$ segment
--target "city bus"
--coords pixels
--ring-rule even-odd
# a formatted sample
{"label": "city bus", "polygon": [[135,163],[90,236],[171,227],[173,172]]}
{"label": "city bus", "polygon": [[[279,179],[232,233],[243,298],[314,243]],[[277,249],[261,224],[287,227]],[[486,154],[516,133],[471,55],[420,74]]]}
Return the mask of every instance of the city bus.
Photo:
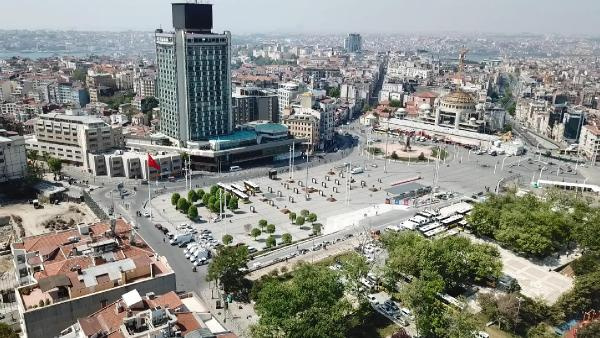
{"label": "city bus", "polygon": [[252,191],[255,193],[261,192],[260,191],[260,187],[256,184],[250,181],[243,181],[244,185],[246,188],[246,190]]}

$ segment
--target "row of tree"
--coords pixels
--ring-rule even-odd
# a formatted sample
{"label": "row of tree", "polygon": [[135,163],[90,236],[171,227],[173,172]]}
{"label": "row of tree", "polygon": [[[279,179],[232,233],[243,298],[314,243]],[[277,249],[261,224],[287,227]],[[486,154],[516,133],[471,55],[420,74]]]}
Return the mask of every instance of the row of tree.
{"label": "row of tree", "polygon": [[[221,211],[221,207],[223,206],[231,210],[237,210],[239,207],[239,199],[235,196],[228,193],[223,193],[217,186],[213,186],[208,194],[202,189],[194,190],[190,190],[187,195],[187,198],[183,197],[178,193],[171,194],[171,204],[176,207],[176,209],[183,213],[188,215],[189,218],[193,220],[198,217],[198,210],[195,204],[197,201],[201,200],[203,205],[209,210],[216,213]],[[221,198],[225,199],[222,202]]]}
{"label": "row of tree", "polygon": [[63,162],[59,159],[51,156],[46,152],[42,152],[41,156],[37,150],[28,150],[27,153],[28,165],[28,169],[29,175],[33,178],[37,179],[41,179],[45,170],[44,165],[45,164],[49,171],[54,174],[55,179],[61,174]]}

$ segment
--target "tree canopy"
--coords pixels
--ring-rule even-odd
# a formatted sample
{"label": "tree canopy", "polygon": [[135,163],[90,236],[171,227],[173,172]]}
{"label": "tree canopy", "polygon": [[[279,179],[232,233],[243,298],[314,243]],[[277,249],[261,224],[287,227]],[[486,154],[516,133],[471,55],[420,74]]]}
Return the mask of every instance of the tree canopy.
{"label": "tree canopy", "polygon": [[257,337],[313,337],[317,338],[322,337],[344,337],[349,328],[347,318],[352,312],[351,304],[344,298],[344,288],[335,272],[325,267],[305,264],[295,270],[292,278],[288,280],[272,279],[265,282],[258,291],[255,308],[260,317],[258,324],[252,327],[252,336]]}
{"label": "tree canopy", "polygon": [[400,274],[407,274],[418,278],[427,271],[440,276],[445,282],[448,288],[453,288],[462,283],[468,284],[481,283],[489,278],[495,278],[500,275],[502,267],[499,251],[492,246],[484,244],[474,244],[469,239],[462,237],[451,237],[434,240],[427,240],[415,233],[403,232],[383,235],[382,240],[389,253],[389,257],[386,263],[385,274],[388,281],[397,280]]}
{"label": "tree canopy", "polygon": [[[531,194],[519,197],[512,193],[502,195],[492,195],[484,202],[476,204],[467,219],[474,234],[494,238],[503,246],[522,254],[543,258],[560,250],[580,234],[580,239],[583,244],[590,247],[596,246],[600,241],[594,238],[589,238],[588,234],[600,226],[585,220],[585,214],[590,211],[589,207],[573,198],[567,198],[563,195],[550,195],[545,199],[541,199]],[[600,220],[600,216],[594,214],[592,221],[596,219]]]}
{"label": "tree canopy", "polygon": [[217,254],[215,255],[208,268],[207,281],[219,281],[223,286],[225,293],[240,291],[244,286],[244,269],[247,269],[248,255],[248,251],[246,246],[222,246],[217,249]]}

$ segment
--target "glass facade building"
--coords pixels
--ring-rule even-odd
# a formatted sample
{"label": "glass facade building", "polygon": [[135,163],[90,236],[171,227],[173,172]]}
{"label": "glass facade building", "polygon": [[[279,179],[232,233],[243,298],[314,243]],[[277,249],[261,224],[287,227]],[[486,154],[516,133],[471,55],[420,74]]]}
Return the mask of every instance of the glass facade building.
{"label": "glass facade building", "polygon": [[[216,34],[205,28],[199,30],[197,25],[191,25],[195,28],[184,27],[177,24],[174,32],[164,32],[158,29],[155,35],[158,71],[156,84],[161,114],[161,132],[175,140],[182,146],[186,146],[190,143],[205,141],[215,136],[229,134],[232,129],[231,86],[231,33]],[[193,8],[194,4],[186,4],[186,10]]]}

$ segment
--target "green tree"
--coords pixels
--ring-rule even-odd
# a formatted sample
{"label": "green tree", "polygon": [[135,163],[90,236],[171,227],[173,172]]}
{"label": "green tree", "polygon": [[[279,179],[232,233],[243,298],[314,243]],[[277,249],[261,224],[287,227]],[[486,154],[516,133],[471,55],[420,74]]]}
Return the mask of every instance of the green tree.
{"label": "green tree", "polygon": [[181,212],[185,214],[188,210],[190,206],[189,202],[184,198],[180,198],[177,203],[177,209]]}
{"label": "green tree", "polygon": [[216,281],[222,283],[225,293],[230,293],[242,290],[244,286],[244,272],[247,268],[248,256],[247,246],[222,246],[217,249],[217,254],[215,255],[208,268],[207,281]]}
{"label": "green tree", "polygon": [[416,320],[416,327],[421,337],[441,337],[445,335],[446,329],[448,327],[447,318],[445,314],[445,305],[439,299],[437,295],[444,291],[445,286],[442,278],[434,273],[428,272],[424,272],[423,278],[414,279],[412,283],[408,284],[402,289],[401,298],[408,307],[413,310]]}
{"label": "green tree", "polygon": [[384,271],[388,283],[399,278],[404,274],[419,277],[425,272],[433,273],[442,277],[448,287],[452,288],[462,284],[482,283],[491,278],[498,277],[502,269],[499,251],[491,245],[471,243],[469,239],[462,237],[456,237],[440,239],[429,241],[414,233],[408,232],[389,233],[382,236],[382,241],[389,252]]}
{"label": "green tree", "polygon": [[267,220],[263,219],[262,219],[258,221],[258,224],[261,230],[265,230],[264,229],[268,224]]}
{"label": "green tree", "polygon": [[575,279],[573,288],[568,292],[562,295],[554,306],[556,308],[562,310],[567,318],[573,318],[581,315],[591,309],[596,309],[600,308],[600,269],[587,274],[579,276]]}
{"label": "green tree", "polygon": [[292,242],[292,235],[289,233],[284,233],[282,236],[282,242],[287,245],[291,244]]}
{"label": "green tree", "polygon": [[219,187],[215,185],[213,185],[212,187],[211,185],[210,191],[210,195],[215,196],[216,196],[218,191],[219,191]]}
{"label": "green tree", "polygon": [[362,285],[361,279],[365,277],[370,269],[365,257],[355,252],[353,252],[348,255],[343,256],[340,262],[342,268],[340,271],[346,282],[346,290],[352,294],[357,296],[363,292],[367,292]]}
{"label": "green tree", "polygon": [[312,223],[317,221],[317,215],[315,213],[311,213],[307,216],[306,220]]}
{"label": "green tree", "polygon": [[268,224],[266,228],[266,232],[270,234],[271,234],[275,233],[276,229],[276,226],[273,224]]}
{"label": "green tree", "polygon": [[577,338],[595,338],[600,337],[600,321],[595,321],[585,326],[578,330],[577,334]]}
{"label": "green tree", "polygon": [[319,223],[313,223],[312,226],[312,230],[314,235],[318,235],[320,234],[322,229],[322,225]]}
{"label": "green tree", "polygon": [[141,109],[142,113],[147,113],[152,111],[152,109],[158,107],[159,102],[158,101],[155,97],[146,97],[141,100]]}
{"label": "green tree", "polygon": [[237,210],[239,208],[238,203],[238,199],[237,197],[233,197],[228,200],[228,209],[232,210],[233,211]]}
{"label": "green tree", "polygon": [[327,91],[327,96],[334,98],[339,98],[340,96],[340,89],[337,87],[329,87]]}
{"label": "green tree", "polygon": [[306,218],[307,217],[308,217],[310,213],[309,210],[305,209],[304,209],[300,211],[300,215]]}
{"label": "green tree", "polygon": [[296,219],[296,213],[294,212],[290,212],[288,215],[288,216],[290,220],[290,221],[294,222]]}
{"label": "green tree", "polygon": [[213,197],[209,194],[204,194],[202,197],[202,203],[205,207],[209,207],[210,203],[210,198],[212,198]]}
{"label": "green tree", "polygon": [[187,195],[188,196],[188,200],[192,203],[196,202],[198,200],[198,196],[195,190],[190,190]]}
{"label": "green tree", "polygon": [[344,296],[344,288],[336,273],[325,267],[312,265],[302,265],[294,271],[293,277],[289,280],[270,279],[264,282],[257,294],[256,304],[255,308],[260,318],[258,324],[252,327],[252,337],[323,337],[340,338],[345,337],[349,328],[347,319],[352,312],[351,306]]}
{"label": "green tree", "polygon": [[198,189],[196,192],[196,193],[198,197],[198,199],[203,200],[204,195],[206,194],[204,190],[202,189]]}
{"label": "green tree", "polygon": [[233,236],[228,234],[226,234],[222,236],[222,241],[224,245],[228,245],[232,243],[233,239]]}
{"label": "green tree", "polygon": [[190,205],[192,206],[189,206],[187,211],[187,215],[189,219],[194,220],[198,218],[198,210],[196,206]]}
{"label": "green tree", "polygon": [[83,82],[85,83],[87,75],[87,73],[85,70],[81,69],[75,69],[72,74],[72,78],[77,81]]}
{"label": "green tree", "polygon": [[425,161],[426,159],[426,158],[423,152],[421,152],[418,157],[418,159],[417,157],[418,161]]}
{"label": "green tree", "polygon": [[178,193],[173,193],[171,197],[171,204],[175,206],[176,206],[180,198],[180,194]]}
{"label": "green tree", "polygon": [[400,158],[396,152],[397,151],[393,151],[390,157],[393,160],[399,160]]}
{"label": "green tree", "polygon": [[600,233],[600,209],[595,209],[592,211],[587,211],[587,217],[583,220],[579,220],[577,223],[574,236],[577,242],[584,251],[589,251],[600,252],[600,236],[597,235]]}
{"label": "green tree", "polygon": [[445,334],[446,337],[472,337],[477,328],[474,316],[466,310],[460,310],[451,308],[447,308],[445,312],[446,319],[445,320],[448,324]]}
{"label": "green tree", "polygon": [[217,200],[212,204],[211,203],[209,208],[212,213],[217,213],[221,212],[221,208],[219,202],[219,200]]}
{"label": "green tree", "polygon": [[303,226],[305,222],[305,218],[302,216],[297,216],[295,221],[296,225]]}
{"label": "green tree", "polygon": [[19,334],[16,333],[11,327],[11,326],[5,323],[0,323],[0,337],[5,338],[19,338]]}
{"label": "green tree", "polygon": [[402,102],[398,100],[390,100],[389,105],[390,107],[399,108],[402,106]]}
{"label": "green tree", "polygon": [[276,238],[272,235],[271,235],[266,238],[266,242],[265,243],[267,248],[271,248],[276,246]]}
{"label": "green tree", "polygon": [[49,169],[54,175],[54,179],[56,180],[57,176],[58,174],[59,176],[62,170],[62,160],[61,160],[57,158],[51,157],[47,160],[47,164]]}
{"label": "green tree", "polygon": [[262,234],[262,231],[258,228],[253,228],[251,231],[251,235],[254,239],[255,241],[256,239],[256,238]]}

